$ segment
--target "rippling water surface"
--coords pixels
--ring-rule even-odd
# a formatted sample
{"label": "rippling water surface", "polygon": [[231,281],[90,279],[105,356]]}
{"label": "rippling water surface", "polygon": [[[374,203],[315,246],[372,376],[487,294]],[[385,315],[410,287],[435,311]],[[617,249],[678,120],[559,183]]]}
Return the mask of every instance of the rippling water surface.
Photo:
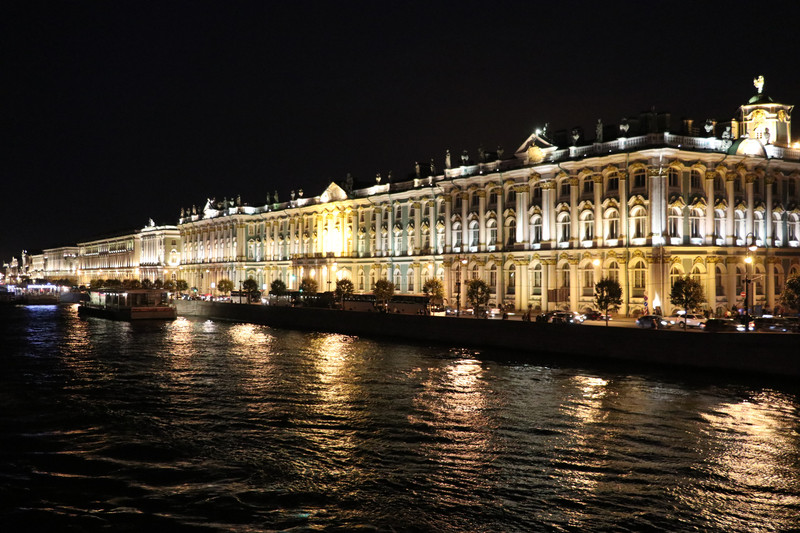
{"label": "rippling water surface", "polygon": [[658,375],[518,359],[514,353],[488,354],[467,350],[399,344],[331,334],[309,334],[246,324],[180,319],[173,322],[130,323],[78,318],[75,307],[34,306],[0,309],[0,530],[113,531],[492,531],[784,531],[800,527],[800,399],[797,387],[736,380],[722,376]]}

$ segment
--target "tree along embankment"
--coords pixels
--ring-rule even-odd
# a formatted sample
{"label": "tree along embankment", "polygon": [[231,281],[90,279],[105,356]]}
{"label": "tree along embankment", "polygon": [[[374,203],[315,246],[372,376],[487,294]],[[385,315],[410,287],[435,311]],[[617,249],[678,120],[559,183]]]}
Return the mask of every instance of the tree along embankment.
{"label": "tree along embankment", "polygon": [[281,328],[340,333],[368,337],[384,337],[454,346],[494,348],[522,352],[605,360],[688,367],[800,377],[800,335],[764,333],[692,333],[679,330],[645,330],[634,328],[565,325],[527,322],[360,312],[310,308],[298,308],[195,301],[177,301],[178,315],[256,323]]}

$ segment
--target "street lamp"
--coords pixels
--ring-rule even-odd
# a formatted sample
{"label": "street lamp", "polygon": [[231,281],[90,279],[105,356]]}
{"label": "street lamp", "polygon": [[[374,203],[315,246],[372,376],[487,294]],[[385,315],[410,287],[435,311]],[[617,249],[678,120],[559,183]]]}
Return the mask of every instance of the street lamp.
{"label": "street lamp", "polygon": [[753,280],[749,276],[748,265],[753,263],[752,253],[756,252],[757,248],[755,244],[755,237],[753,233],[748,233],[745,238],[745,242],[748,252],[744,260],[746,264],[745,267],[745,316],[746,322],[745,327],[745,331],[749,331],[750,307],[751,309],[750,301],[751,297],[750,290],[750,285]]}

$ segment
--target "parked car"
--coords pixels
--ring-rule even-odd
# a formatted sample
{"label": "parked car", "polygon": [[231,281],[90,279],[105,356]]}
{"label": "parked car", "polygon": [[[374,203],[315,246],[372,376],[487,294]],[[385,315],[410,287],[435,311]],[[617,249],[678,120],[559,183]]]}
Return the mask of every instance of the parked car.
{"label": "parked car", "polygon": [[558,312],[549,312],[537,317],[537,322],[544,322],[556,324],[579,324],[582,322],[576,318],[576,314],[568,311],[560,311]]}
{"label": "parked car", "polygon": [[709,319],[699,327],[705,331],[710,332],[741,332],[745,331],[745,326],[742,324],[732,319],[724,318],[719,318],[717,319]]}
{"label": "parked car", "polygon": [[749,325],[749,329],[752,331],[763,332],[791,332],[793,329],[793,325],[789,320],[779,317],[759,317],[752,320]]}
{"label": "parked car", "polygon": [[707,320],[703,315],[691,314],[679,314],[674,319],[678,326],[684,329],[688,327],[699,327]]}
{"label": "parked car", "polygon": [[[606,317],[601,311],[596,310],[592,310],[584,313],[585,320],[600,320],[605,321]],[[608,320],[613,320],[609,314]]]}
{"label": "parked car", "polygon": [[641,328],[646,329],[661,329],[670,328],[675,322],[659,315],[643,315],[636,320],[636,325]]}

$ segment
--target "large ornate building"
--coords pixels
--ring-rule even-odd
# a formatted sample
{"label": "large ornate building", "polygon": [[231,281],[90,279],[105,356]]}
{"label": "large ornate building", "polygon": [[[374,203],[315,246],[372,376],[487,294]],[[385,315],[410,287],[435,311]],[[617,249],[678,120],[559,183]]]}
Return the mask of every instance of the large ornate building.
{"label": "large ornate building", "polygon": [[212,292],[220,278],[232,279],[235,284],[252,277],[264,288],[277,278],[292,290],[304,276],[315,278],[321,290],[332,289],[338,279],[351,278],[357,292],[368,292],[379,278],[392,280],[400,293],[420,293],[427,278],[443,278],[449,302],[465,301],[465,279],[481,278],[490,285],[494,305],[507,304],[519,309],[591,308],[594,283],[605,276],[617,279],[623,288],[622,314],[634,314],[658,306],[669,313],[668,293],[676,276],[689,274],[703,282],[709,310],[718,313],[742,304],[746,284],[752,279],[752,305],[774,309],[787,275],[800,273],[800,146],[791,144],[791,106],[777,103],[763,93],[763,77],[755,80],[758,91],[730,122],[707,121],[698,127],[686,119],[679,134],[671,133],[669,114],[646,113],[617,125],[597,124],[594,139],[586,142],[582,131],[532,133],[512,156],[482,150],[475,162],[464,152],[455,166],[448,151],[443,172],[417,170],[415,178],[402,182],[381,182],[353,190],[349,178],[341,186],[333,183],[318,197],[293,194],[291,200],[252,207],[233,200],[209,201],[203,209],[182,212],[178,226],[182,242],[179,276],[203,292]]}

